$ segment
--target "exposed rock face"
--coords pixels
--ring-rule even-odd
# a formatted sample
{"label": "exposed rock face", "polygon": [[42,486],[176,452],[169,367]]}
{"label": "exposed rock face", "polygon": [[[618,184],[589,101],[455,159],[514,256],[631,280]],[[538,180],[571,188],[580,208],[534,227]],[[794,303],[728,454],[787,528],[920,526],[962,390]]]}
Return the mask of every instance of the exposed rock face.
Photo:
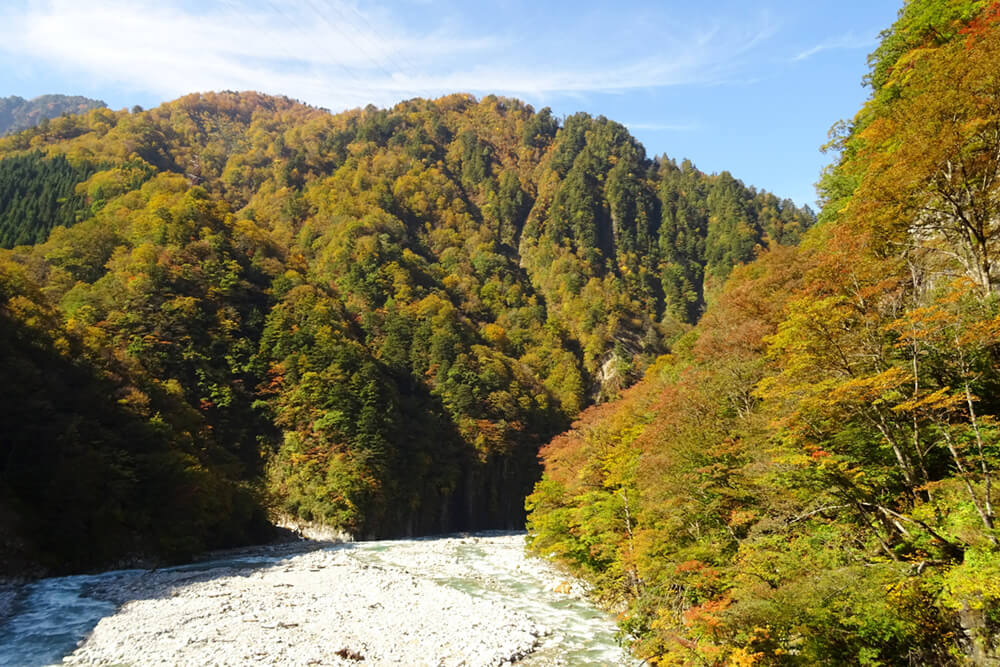
{"label": "exposed rock face", "polygon": [[981,609],[977,609],[966,605],[958,614],[959,624],[965,637],[964,648],[970,664],[994,667],[1000,664],[1000,653],[998,653],[998,638],[992,635],[988,627],[985,615]]}
{"label": "exposed rock face", "polygon": [[279,515],[273,519],[276,528],[288,530],[301,538],[321,542],[332,542],[336,543],[353,541],[353,536],[347,533],[327,525],[313,522],[309,522],[287,515]]}

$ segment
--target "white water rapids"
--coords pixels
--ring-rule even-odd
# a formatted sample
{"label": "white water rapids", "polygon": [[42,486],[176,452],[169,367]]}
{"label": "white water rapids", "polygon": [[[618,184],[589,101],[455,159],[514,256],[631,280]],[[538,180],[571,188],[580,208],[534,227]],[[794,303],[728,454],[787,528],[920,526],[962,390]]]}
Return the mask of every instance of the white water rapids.
{"label": "white water rapids", "polygon": [[53,664],[123,664],[234,665],[251,664],[326,665],[636,665],[616,642],[614,621],[584,598],[581,587],[540,559],[524,555],[524,534],[485,533],[470,535],[332,545],[308,544],[256,548],[215,560],[160,570],[122,570],[99,574],[38,580],[18,590],[8,619],[0,625],[0,664],[28,667]]}

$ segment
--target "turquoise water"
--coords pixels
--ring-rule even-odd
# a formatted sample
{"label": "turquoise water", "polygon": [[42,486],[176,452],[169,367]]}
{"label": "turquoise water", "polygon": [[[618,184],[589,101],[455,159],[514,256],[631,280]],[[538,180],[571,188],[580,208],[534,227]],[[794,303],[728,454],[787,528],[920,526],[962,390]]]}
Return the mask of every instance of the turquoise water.
{"label": "turquoise water", "polygon": [[117,571],[94,576],[76,576],[44,579],[25,586],[20,590],[14,604],[14,615],[0,627],[0,666],[31,667],[56,663],[76,648],[78,642],[105,616],[114,612],[114,604],[85,596],[82,590],[96,581],[123,575],[124,571]]}

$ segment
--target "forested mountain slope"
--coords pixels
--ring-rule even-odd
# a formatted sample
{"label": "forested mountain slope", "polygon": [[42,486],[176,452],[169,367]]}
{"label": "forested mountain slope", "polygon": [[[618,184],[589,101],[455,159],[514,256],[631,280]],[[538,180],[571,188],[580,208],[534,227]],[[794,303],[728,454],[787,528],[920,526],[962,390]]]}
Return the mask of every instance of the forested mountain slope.
{"label": "forested mountain slope", "polygon": [[17,247],[0,253],[1,314],[9,344],[0,348],[6,431],[0,465],[0,520],[8,563],[29,554],[59,568],[81,567],[126,552],[182,556],[200,548],[256,538],[264,526],[260,504],[369,537],[521,524],[524,497],[538,478],[537,450],[586,404],[618,394],[695,321],[732,269],[764,248],[792,243],[814,222],[811,211],[745,186],[726,173],[710,176],[666,158],[649,159],[621,124],[579,113],[562,121],[515,100],[458,95],[336,115],[286,99],[248,93],[195,94],[149,111],[114,112],[104,108],[58,119],[0,140],[0,241]]}
{"label": "forested mountain slope", "polygon": [[839,128],[831,143],[840,156],[819,184],[825,201],[819,221],[797,248],[774,248],[732,274],[695,329],[681,338],[621,400],[589,408],[572,428],[543,448],[545,474],[528,501],[532,547],[558,558],[593,581],[604,598],[622,611],[622,628],[640,654],[654,664],[879,665],[994,664],[1000,643],[1000,539],[996,523],[996,477],[1000,456],[1000,312],[996,258],[1000,213],[1000,2],[908,1],[870,59],[872,97],[851,123]]}
{"label": "forested mountain slope", "polygon": [[23,130],[64,114],[74,114],[83,113],[91,109],[106,106],[105,102],[80,96],[70,96],[55,94],[49,94],[26,100],[18,96],[0,97],[0,135]]}

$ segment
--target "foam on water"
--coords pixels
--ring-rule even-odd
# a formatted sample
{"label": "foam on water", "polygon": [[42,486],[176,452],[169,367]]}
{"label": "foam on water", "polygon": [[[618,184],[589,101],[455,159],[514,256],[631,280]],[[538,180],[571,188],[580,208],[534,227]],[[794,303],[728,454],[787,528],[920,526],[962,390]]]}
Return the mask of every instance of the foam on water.
{"label": "foam on water", "polygon": [[422,573],[441,584],[496,601],[525,614],[550,630],[551,634],[540,648],[522,660],[519,664],[540,666],[557,665],[641,665],[616,642],[616,625],[608,614],[596,608],[586,600],[554,591],[553,571],[544,563],[534,558],[525,558],[523,534],[484,533],[438,540],[433,551],[421,549],[419,540],[357,543],[354,550],[355,556]]}
{"label": "foam on water", "polygon": [[114,612],[115,604],[86,596],[84,592],[89,585],[102,580],[133,573],[137,571],[116,571],[92,576],[73,576],[43,579],[22,587],[14,604],[14,615],[0,626],[0,666],[33,667],[57,663],[76,648],[79,643],[101,618]]}

